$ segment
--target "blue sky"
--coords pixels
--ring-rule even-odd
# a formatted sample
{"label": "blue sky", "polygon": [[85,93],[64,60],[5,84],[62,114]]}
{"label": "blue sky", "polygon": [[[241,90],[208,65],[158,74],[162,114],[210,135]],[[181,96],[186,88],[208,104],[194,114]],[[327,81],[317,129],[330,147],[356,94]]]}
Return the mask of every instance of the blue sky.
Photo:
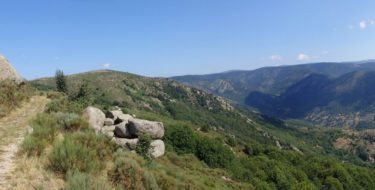
{"label": "blue sky", "polygon": [[90,70],[107,68],[135,73],[148,76],[168,76],[188,74],[199,74],[241,69],[253,69],[266,66],[294,64],[325,61],[347,61],[371,59],[375,58],[375,1],[371,0],[355,1],[351,0],[192,0],[20,0],[0,0],[1,9],[0,14],[0,53],[5,55],[22,75],[29,79],[53,75],[56,69],[62,69],[67,73],[76,73]]}

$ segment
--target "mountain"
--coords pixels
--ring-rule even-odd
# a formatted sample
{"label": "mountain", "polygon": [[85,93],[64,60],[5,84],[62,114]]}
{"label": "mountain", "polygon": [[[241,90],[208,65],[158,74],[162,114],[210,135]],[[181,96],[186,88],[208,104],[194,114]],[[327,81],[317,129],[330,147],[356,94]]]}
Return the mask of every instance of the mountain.
{"label": "mountain", "polygon": [[368,61],[337,63],[317,63],[298,65],[271,67],[266,67],[249,71],[233,71],[221,73],[204,75],[189,75],[172,77],[172,79],[200,88],[222,96],[228,97],[237,102],[243,102],[250,92],[256,91],[273,95],[278,95],[286,89],[311,74],[321,74],[330,78],[334,78],[354,71],[364,71],[375,70],[375,61],[370,60]]}
{"label": "mountain", "polygon": [[[84,179],[104,180],[110,185],[124,185],[130,189],[137,187],[141,189],[323,189],[336,183],[348,189],[363,189],[375,187],[373,168],[374,151],[372,147],[373,131],[371,130],[353,136],[350,132],[345,133],[340,129],[315,128],[301,127],[300,123],[287,122],[233,106],[224,99],[201,90],[169,79],[144,77],[124,72],[102,70],[66,76],[68,94],[55,93],[55,78],[47,78],[31,81],[32,85],[48,95],[52,100],[47,106],[46,111],[35,123],[38,131],[46,131],[50,128],[42,129],[41,123],[63,124],[58,133],[58,138],[44,133],[32,133],[33,136],[25,139],[35,138],[37,143],[45,134],[52,145],[44,149],[64,157],[64,147],[74,155],[74,148],[70,149],[68,141],[74,139],[74,147],[80,148],[90,153],[106,154],[114,152],[101,138],[94,136],[86,130],[65,130],[71,124],[76,129],[81,127],[79,123],[70,121],[89,105],[95,106],[105,110],[120,109],[141,119],[164,122],[165,128],[166,155],[156,160],[146,161],[135,154],[126,152],[122,154],[114,153],[113,159],[96,158],[93,154],[79,154],[89,163],[95,162],[104,163],[109,167],[98,167],[93,171],[81,169],[85,176],[92,176]],[[40,160],[51,159],[41,146],[36,146],[42,152]],[[60,159],[61,162],[68,162],[67,166],[76,166],[74,159]],[[60,176],[65,176],[44,164],[40,169],[46,168]],[[79,179],[72,178],[69,173],[65,183],[70,184]],[[142,188],[145,182],[153,182],[153,188],[147,184]],[[33,143],[26,144],[33,150]],[[119,163],[118,157],[126,160]],[[65,138],[64,143],[58,143]],[[329,169],[321,171],[323,167]]]}
{"label": "mountain", "polygon": [[277,96],[256,92],[250,93],[245,102],[248,105],[254,106],[262,112],[270,115],[288,118],[303,118],[308,121],[324,126],[331,127],[345,126],[354,127],[360,126],[363,127],[367,126],[370,127],[375,125],[375,108],[375,90],[373,86],[375,83],[375,71],[356,71],[334,79],[330,79],[323,75],[313,74],[300,81],[287,89],[281,95]]}
{"label": "mountain", "polygon": [[342,63],[321,63],[275,67],[268,67],[250,71],[236,71],[216,74],[196,76],[188,76],[172,77],[174,79],[182,82],[208,91],[218,95],[224,96],[240,104],[244,104],[276,117],[288,118],[305,119],[316,124],[339,127],[346,126],[374,126],[371,113],[373,102],[371,91],[372,77],[373,73],[368,71],[375,71],[375,61],[369,61]]}
{"label": "mountain", "polygon": [[0,54],[0,80],[11,80],[17,82],[15,83],[20,83],[24,80],[23,79],[16,71],[11,65],[8,61],[4,56]]}

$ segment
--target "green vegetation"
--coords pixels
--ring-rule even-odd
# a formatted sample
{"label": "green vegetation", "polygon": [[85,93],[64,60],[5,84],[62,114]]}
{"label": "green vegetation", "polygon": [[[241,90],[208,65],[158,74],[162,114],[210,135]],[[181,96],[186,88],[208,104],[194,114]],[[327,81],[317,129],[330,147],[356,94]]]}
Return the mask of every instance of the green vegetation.
{"label": "green vegetation", "polygon": [[150,156],[149,150],[151,146],[151,141],[152,139],[147,135],[140,135],[139,138],[138,146],[136,148],[136,152],[140,155],[147,160],[150,160],[151,158],[151,154]]}
{"label": "green vegetation", "polygon": [[57,70],[55,76],[56,86],[56,90],[59,92],[66,93],[68,92],[68,88],[66,83],[66,79],[64,74],[62,70]]}
{"label": "green vegetation", "polygon": [[98,179],[88,174],[79,172],[70,172],[67,174],[66,181],[66,185],[65,189],[68,190],[108,190],[113,188],[111,186],[106,180],[102,179]]}
{"label": "green vegetation", "polygon": [[112,155],[114,145],[110,143],[109,139],[105,138],[104,136],[98,135],[91,131],[92,132],[87,132],[77,133],[70,135],[65,135],[64,140],[55,142],[49,155],[50,167],[53,171],[63,174],[65,174],[69,171],[77,170],[81,172],[92,173],[98,172],[104,169],[106,163],[101,160],[111,158],[111,153]]}
{"label": "green vegetation", "polygon": [[5,116],[7,114],[12,110],[18,107],[23,101],[28,99],[33,93],[33,89],[27,84],[23,83],[19,84],[14,83],[16,82],[4,80],[6,81],[0,81],[0,118]]}
{"label": "green vegetation", "polygon": [[[46,113],[37,118],[32,127],[36,132],[39,125],[43,132],[32,133],[25,140],[24,150],[31,156],[48,156],[47,168],[65,179],[67,188],[73,189],[81,185],[90,189],[101,187],[123,189],[373,189],[375,185],[375,173],[373,165],[350,157],[348,152],[335,150],[332,143],[343,134],[338,130],[302,127],[296,128],[293,123],[288,123],[243,110],[229,108],[215,97],[202,91],[184,86],[170,80],[144,78],[126,73],[100,71],[67,77],[70,91],[65,95],[48,91],[49,96],[53,99],[46,108]],[[103,109],[110,109],[117,105],[127,113],[136,114],[137,118],[162,121],[166,128],[165,141],[168,153],[162,158],[150,161],[147,151],[151,140],[145,136],[140,137],[141,145],[136,150],[141,156],[117,148],[107,137],[95,134],[79,116],[83,108],[88,105],[94,105]],[[44,79],[34,82],[36,87],[44,86],[39,90],[55,88],[53,80]],[[28,139],[43,139],[47,141],[40,146]],[[280,143],[281,149],[275,146],[276,141]],[[292,149],[296,145],[301,152]],[[359,152],[364,151],[358,147]]]}

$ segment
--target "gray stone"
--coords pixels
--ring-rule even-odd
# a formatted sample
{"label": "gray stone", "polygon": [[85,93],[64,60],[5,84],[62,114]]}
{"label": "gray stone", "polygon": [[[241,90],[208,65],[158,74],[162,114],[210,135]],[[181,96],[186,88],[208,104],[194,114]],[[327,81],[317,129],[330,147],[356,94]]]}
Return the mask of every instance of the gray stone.
{"label": "gray stone", "polygon": [[101,131],[99,130],[104,126],[105,116],[105,115],[100,109],[90,106],[83,111],[83,118],[86,119],[89,124],[89,126],[97,131]]}
{"label": "gray stone", "polygon": [[101,128],[101,132],[114,132],[115,130],[115,126],[113,125],[111,126],[105,126]]}
{"label": "gray stone", "polygon": [[150,154],[152,158],[157,158],[163,156],[165,153],[165,145],[163,141],[161,140],[155,140],[151,142],[150,146],[151,146],[150,150]]}
{"label": "gray stone", "polygon": [[110,126],[114,125],[114,120],[109,118],[106,118],[104,122],[105,127],[106,126]]}
{"label": "gray stone", "polygon": [[153,139],[161,139],[164,135],[164,127],[163,123],[159,122],[150,121],[138,119],[134,119],[134,118],[129,120],[128,128],[130,132],[130,134],[138,137],[139,135],[144,134],[148,135]]}
{"label": "gray stone", "polygon": [[133,139],[119,138],[115,138],[115,143],[121,147],[129,150],[135,150],[138,143],[139,139]]}
{"label": "gray stone", "polygon": [[114,137],[114,132],[112,131],[105,131],[101,133],[103,133],[103,134],[110,138]]}

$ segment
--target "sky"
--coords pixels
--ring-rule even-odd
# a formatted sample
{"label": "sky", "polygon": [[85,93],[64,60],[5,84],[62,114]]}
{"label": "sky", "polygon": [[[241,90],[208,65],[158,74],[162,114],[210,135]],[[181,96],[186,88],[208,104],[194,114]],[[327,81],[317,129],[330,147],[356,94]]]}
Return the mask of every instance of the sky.
{"label": "sky", "polygon": [[333,62],[366,60],[375,58],[375,0],[227,0],[23,0],[0,0],[0,54],[5,55],[18,72],[26,78],[31,79],[54,75],[55,70],[60,69],[69,74],[101,69],[119,70],[147,76],[160,76],[164,77],[189,74],[200,74],[221,72],[231,70],[249,70],[267,66],[298,64],[314,62]]}

